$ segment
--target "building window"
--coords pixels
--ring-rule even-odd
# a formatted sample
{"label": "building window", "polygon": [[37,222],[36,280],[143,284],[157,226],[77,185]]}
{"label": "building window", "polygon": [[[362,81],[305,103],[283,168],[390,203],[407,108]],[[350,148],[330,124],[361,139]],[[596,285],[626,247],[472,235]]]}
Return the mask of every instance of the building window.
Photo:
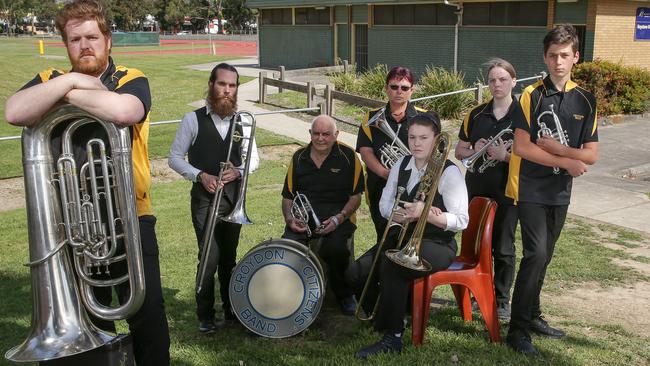
{"label": "building window", "polygon": [[463,10],[463,25],[479,25],[502,26],[547,26],[547,1],[538,1],[522,2],[514,1],[512,2],[480,3],[465,3]]}
{"label": "building window", "polygon": [[315,8],[311,7],[311,8],[304,7],[302,8],[295,8],[295,25],[330,25],[330,7]]}
{"label": "building window", "polygon": [[278,9],[262,9],[261,13],[262,25],[292,25],[292,8],[280,8]]}
{"label": "building window", "polygon": [[457,17],[454,13],[455,9],[454,7],[441,4],[409,4],[405,5],[377,5],[373,7],[373,25],[455,25]]}

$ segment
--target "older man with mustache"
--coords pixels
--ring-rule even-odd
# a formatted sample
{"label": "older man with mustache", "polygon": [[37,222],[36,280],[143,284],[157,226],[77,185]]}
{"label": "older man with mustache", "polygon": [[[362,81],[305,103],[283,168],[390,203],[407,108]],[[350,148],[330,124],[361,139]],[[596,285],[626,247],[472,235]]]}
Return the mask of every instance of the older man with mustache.
{"label": "older man with mustache", "polygon": [[[194,182],[191,191],[191,215],[199,250],[199,261],[202,252],[204,232],[213,196],[218,186],[223,184],[224,194],[219,207],[219,216],[225,215],[232,211],[237,199],[237,194],[244,164],[242,157],[247,150],[249,143],[253,143],[249,171],[253,171],[258,167],[259,159],[255,142],[245,138],[233,142],[228,167],[224,172],[220,183],[218,179],[221,163],[227,160],[231,128],[237,108],[237,90],[239,83],[239,75],[234,67],[225,63],[220,63],[212,70],[208,84],[208,94],[206,98],[206,106],[185,114],[178,128],[175,139],[172,144],[168,161],[170,167],[187,179]],[[238,245],[241,225],[223,221],[219,221],[215,226],[212,247],[218,246],[219,258],[213,250],[206,263],[208,276],[204,286],[195,296],[200,333],[212,334],[226,323],[215,318],[214,274],[218,271],[224,320],[236,320],[231,308],[228,289],[232,270],[236,264],[236,250]],[[251,132],[250,127],[237,124],[234,130],[245,137],[249,137]]]}

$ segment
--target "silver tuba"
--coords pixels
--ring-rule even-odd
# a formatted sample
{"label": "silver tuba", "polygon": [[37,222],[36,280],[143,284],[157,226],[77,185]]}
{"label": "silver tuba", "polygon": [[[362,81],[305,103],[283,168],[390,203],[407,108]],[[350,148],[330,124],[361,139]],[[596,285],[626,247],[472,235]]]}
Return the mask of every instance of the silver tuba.
{"label": "silver tuba", "polygon": [[[33,309],[30,336],[21,344],[8,351],[4,357],[15,362],[38,362],[70,356],[100,347],[115,337],[100,330],[90,322],[86,311],[105,320],[123,319],[133,315],[143,303],[145,287],[132,167],[131,142],[128,130],[102,120],[75,107],[63,106],[47,115],[34,127],[24,129],[22,136],[23,160],[29,243]],[[107,155],[104,140],[92,139],[86,143],[87,163],[77,172],[72,140],[79,128],[89,124],[97,125],[107,134],[111,155]],[[121,306],[113,307],[101,304],[93,295],[93,287],[110,287],[127,282],[130,287],[130,296]],[[108,272],[109,264],[122,261],[126,263],[127,274],[113,279]],[[52,154],[53,132],[65,127],[61,139],[61,154],[57,158]],[[102,273],[110,279],[99,280],[94,273]]]}
{"label": "silver tuba", "polygon": [[[244,111],[239,111],[233,117],[233,122],[230,127],[230,139],[226,161],[221,163],[221,167],[218,178],[220,180],[227,169],[231,169],[230,158],[234,141],[238,142],[242,139],[249,139],[247,151],[242,154],[242,161],[244,161],[244,169],[242,175],[235,207],[226,217],[218,217],[219,208],[224,192],[224,188],[218,188],[215,192],[208,216],[203,238],[203,246],[196,279],[196,293],[199,293],[203,287],[207,273],[207,263],[211,252],[215,226],[218,220],[226,221],[238,224],[254,224],[249,218],[245,211],[245,205],[247,186],[250,164],[250,159],[255,136],[256,122],[254,115],[250,112]],[[235,128],[238,125],[251,128],[250,137],[245,137],[239,134]],[[245,115],[252,119],[250,123],[244,121],[242,117]],[[218,257],[218,248],[216,248]]]}
{"label": "silver tuba", "polygon": [[[466,169],[474,174],[475,170],[479,173],[483,173],[488,168],[495,166],[498,161],[487,154],[487,151],[489,147],[498,143],[505,143],[506,149],[510,149],[513,143],[513,139],[503,141],[502,136],[508,133],[513,133],[512,129],[508,127],[489,139],[487,143],[480,149],[470,156],[461,160],[461,162]],[[484,156],[484,160],[478,169],[475,169],[476,162],[482,158]]]}
{"label": "silver tuba", "polygon": [[[538,139],[544,137],[550,137],[554,139],[560,143],[565,146],[569,146],[568,133],[567,131],[563,129],[560,121],[557,115],[554,110],[554,104],[549,104],[549,110],[543,112],[538,116],[537,121],[539,128],[538,134],[537,135]],[[555,125],[555,131],[548,127],[541,119],[544,115],[551,114]],[[553,170],[554,174],[560,174],[560,168],[554,166]]]}
{"label": "silver tuba", "polygon": [[322,224],[318,218],[311,204],[305,195],[296,191],[296,194],[293,200],[291,210],[291,214],[293,218],[302,222],[306,225],[307,231],[307,236],[310,237],[312,236],[312,232],[309,226],[309,222],[310,218],[313,219],[316,230],[322,228]]}
{"label": "silver tuba", "polygon": [[391,139],[391,144],[386,143],[379,149],[380,153],[380,160],[383,166],[389,169],[402,157],[411,154],[408,148],[399,138],[390,126],[385,117],[386,106],[384,107],[367,121],[367,126],[375,126],[378,128]]}

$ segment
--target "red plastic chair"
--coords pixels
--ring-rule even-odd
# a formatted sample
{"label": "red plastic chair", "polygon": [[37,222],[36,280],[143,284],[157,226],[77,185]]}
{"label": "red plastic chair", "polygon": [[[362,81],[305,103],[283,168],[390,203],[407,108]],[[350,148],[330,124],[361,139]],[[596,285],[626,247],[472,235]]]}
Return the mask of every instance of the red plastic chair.
{"label": "red plastic chair", "polygon": [[496,300],[494,288],[492,268],[492,230],[497,204],[494,200],[484,197],[474,197],[469,206],[469,224],[462,234],[461,252],[447,269],[416,280],[413,284],[412,319],[412,341],[414,345],[422,344],[429,317],[430,303],[433,291],[437,286],[450,284],[464,320],[472,321],[472,311],[470,297],[470,293],[474,295],[484,319],[492,342],[500,342],[500,328],[496,308]]}

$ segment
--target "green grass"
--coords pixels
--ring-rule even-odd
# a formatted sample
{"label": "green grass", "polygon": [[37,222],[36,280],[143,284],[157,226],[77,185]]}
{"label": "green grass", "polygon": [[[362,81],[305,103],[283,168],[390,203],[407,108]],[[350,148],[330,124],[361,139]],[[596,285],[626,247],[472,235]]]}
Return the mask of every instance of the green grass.
{"label": "green grass", "polygon": [[[204,55],[121,55],[114,56],[114,62],[141,69],[148,77],[152,94],[151,121],[171,120],[180,119],[184,113],[196,109],[188,104],[206,97],[208,72],[188,69],[187,65],[207,63],[225,60],[229,58]],[[38,57],[37,39],[12,39],[0,38],[0,72],[3,76],[0,80],[0,136],[11,136],[20,135],[21,129],[4,122],[4,111],[6,99],[39,72],[51,67],[67,70],[70,66],[67,58],[59,59]],[[0,141],[0,179],[22,175],[20,141]],[[177,125],[152,126],[150,137],[150,157],[155,158],[167,156]],[[48,47],[46,51],[48,56],[66,56],[65,48],[58,47]],[[253,78],[241,77],[241,83],[249,81]],[[118,53],[126,48],[117,48]],[[260,133],[261,139],[265,133]]]}
{"label": "green grass", "polygon": [[[241,359],[246,365],[282,364],[289,365],[307,365],[362,364],[353,359],[354,350],[375,340],[379,337],[366,325],[339,314],[330,296],[317,320],[305,334],[287,339],[275,340],[257,337],[235,324],[212,336],[202,336],[197,332],[193,288],[197,249],[189,212],[189,181],[154,184],[153,193],[154,208],[158,219],[157,231],[159,243],[163,287],[172,340],[172,365],[238,365]],[[528,359],[511,351],[504,346],[490,343],[480,319],[467,323],[463,322],[454,306],[449,288],[443,287],[435,291],[436,301],[447,304],[439,312],[432,314],[423,347],[410,347],[410,328],[405,335],[406,346],[402,356],[382,356],[373,361],[379,365],[451,364],[457,358],[459,364],[554,365],[643,365],[650,361],[647,340],[626,331],[622,327],[602,324],[596,321],[586,323],[575,320],[571,309],[545,306],[545,310],[569,333],[569,337],[561,341],[535,337],[534,342],[543,354],[538,358]],[[562,287],[577,287],[586,282],[597,282],[605,286],[648,279],[636,272],[613,264],[609,258],[620,256],[620,252],[602,247],[590,224],[571,218],[557,245],[556,253],[547,275],[545,291],[559,294]],[[28,255],[25,210],[19,209],[0,214],[0,244],[4,250],[0,262],[0,291],[4,294],[0,309],[0,349],[5,350],[21,342],[28,332],[31,306],[29,270],[22,265]],[[246,210],[255,224],[243,228],[238,255],[239,259],[252,247],[269,237],[279,237],[284,224],[280,212],[280,192],[291,148],[276,160],[263,160],[261,169],[250,176]],[[355,250],[358,257],[370,244],[375,233],[363,203],[355,239]]]}

